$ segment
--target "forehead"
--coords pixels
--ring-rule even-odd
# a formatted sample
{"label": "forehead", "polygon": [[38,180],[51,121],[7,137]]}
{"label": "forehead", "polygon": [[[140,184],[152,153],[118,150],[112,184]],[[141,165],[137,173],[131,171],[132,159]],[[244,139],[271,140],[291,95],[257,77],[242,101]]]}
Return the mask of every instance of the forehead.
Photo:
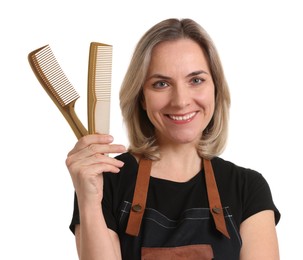
{"label": "forehead", "polygon": [[198,43],[190,39],[184,38],[181,39],[161,42],[155,46],[151,54],[150,66],[150,70],[156,67],[159,68],[173,68],[173,67],[181,69],[181,67],[186,67],[189,69],[208,69],[208,64],[206,56],[204,51]]}

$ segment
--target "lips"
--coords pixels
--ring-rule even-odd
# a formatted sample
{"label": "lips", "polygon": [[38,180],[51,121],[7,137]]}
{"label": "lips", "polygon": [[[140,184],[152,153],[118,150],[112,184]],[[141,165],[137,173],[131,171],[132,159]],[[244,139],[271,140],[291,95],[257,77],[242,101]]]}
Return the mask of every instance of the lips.
{"label": "lips", "polygon": [[184,115],[174,115],[168,114],[167,116],[171,119],[175,121],[181,121],[179,122],[186,121],[187,121],[191,119],[195,116],[197,112],[191,112],[193,113],[189,113]]}

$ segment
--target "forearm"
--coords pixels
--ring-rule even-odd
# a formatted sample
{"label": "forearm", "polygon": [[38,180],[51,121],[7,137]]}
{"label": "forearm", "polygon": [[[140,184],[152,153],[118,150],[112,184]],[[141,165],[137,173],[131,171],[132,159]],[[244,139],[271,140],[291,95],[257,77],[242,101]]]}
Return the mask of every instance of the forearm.
{"label": "forearm", "polygon": [[78,249],[79,251],[80,260],[109,260],[121,259],[120,247],[119,246],[119,241],[107,227],[103,214],[102,215],[101,205],[97,206],[85,206],[80,209],[80,218],[81,222],[80,226],[79,243],[80,248]]}
{"label": "forearm", "polygon": [[75,231],[78,255],[81,260],[94,260],[101,259],[110,260],[121,259],[120,245],[118,235],[114,232],[107,228],[101,207],[101,203],[103,196],[103,172],[107,172],[118,173],[124,164],[123,162],[105,155],[111,153],[121,153],[125,151],[125,147],[121,145],[110,144],[113,140],[113,136],[96,134],[94,135],[87,135],[79,139],[74,148],[68,154],[66,160],[66,164],[70,173],[73,183],[76,192],[81,224],[77,226]]}

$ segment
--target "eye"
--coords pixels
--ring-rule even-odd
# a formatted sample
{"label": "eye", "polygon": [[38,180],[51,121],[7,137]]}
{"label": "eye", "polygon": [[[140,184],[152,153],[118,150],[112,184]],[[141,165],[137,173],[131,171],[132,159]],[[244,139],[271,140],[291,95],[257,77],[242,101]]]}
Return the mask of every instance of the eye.
{"label": "eye", "polygon": [[152,84],[153,88],[160,89],[162,89],[168,86],[168,84],[166,82],[162,81],[158,81]]}
{"label": "eye", "polygon": [[193,85],[198,85],[202,84],[205,80],[205,79],[199,77],[197,78],[192,78],[191,81]]}

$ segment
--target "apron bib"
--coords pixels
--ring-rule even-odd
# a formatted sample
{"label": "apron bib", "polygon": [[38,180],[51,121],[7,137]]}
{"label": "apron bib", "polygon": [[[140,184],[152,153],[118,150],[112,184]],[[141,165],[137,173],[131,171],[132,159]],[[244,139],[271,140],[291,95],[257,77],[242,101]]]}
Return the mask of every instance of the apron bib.
{"label": "apron bib", "polygon": [[[141,227],[143,216],[151,221],[144,224],[144,229],[151,230],[153,235],[148,235],[142,243],[141,254],[141,260],[150,260],[154,259],[159,260],[181,260],[186,259],[191,260],[230,259],[238,259],[241,242],[240,237],[233,223],[227,208],[222,208],[221,202],[212,167],[210,160],[203,159],[203,164],[204,168],[209,208],[197,209],[192,209],[185,211],[184,216],[185,221],[178,228],[178,232],[174,232],[176,223],[166,218],[158,212],[146,208],[146,202],[150,176],[152,161],[147,159],[140,158],[138,172],[132,204],[129,207],[129,216],[126,229],[126,234],[137,237]],[[215,230],[209,227],[215,225]],[[235,255],[229,258],[225,252],[229,255]],[[186,244],[188,240],[190,240],[191,244]],[[163,236],[166,240],[160,241]]]}

